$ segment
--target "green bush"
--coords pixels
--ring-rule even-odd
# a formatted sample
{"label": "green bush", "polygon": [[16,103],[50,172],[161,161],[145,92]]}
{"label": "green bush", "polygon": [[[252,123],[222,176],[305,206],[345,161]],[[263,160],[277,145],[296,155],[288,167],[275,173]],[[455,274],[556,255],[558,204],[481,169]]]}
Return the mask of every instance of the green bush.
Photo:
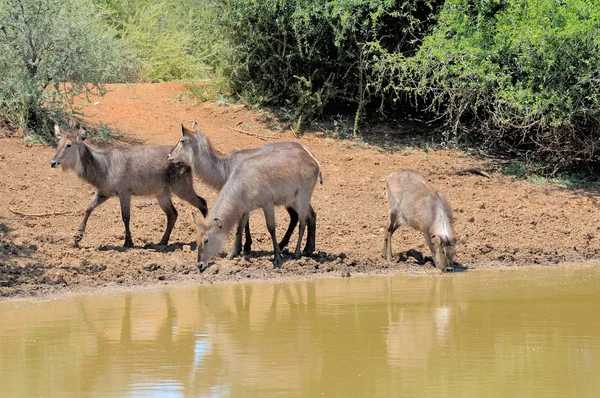
{"label": "green bush", "polygon": [[210,79],[220,76],[228,63],[228,46],[221,29],[218,25],[221,12],[219,2],[212,0],[197,0],[193,1],[179,0],[95,0],[96,4],[108,11],[108,21],[117,29],[125,44],[135,52],[142,61],[142,79],[152,82],[183,80]]}
{"label": "green bush", "polygon": [[597,149],[600,144],[600,2],[585,0],[447,0],[440,14],[438,24],[412,58],[392,52],[380,54],[378,62],[370,65],[378,77],[377,91],[425,111],[433,118],[444,120],[450,125],[455,136],[484,144],[488,147],[524,157],[529,161],[542,161],[551,166],[550,172],[584,161],[597,161]]}
{"label": "green bush", "polygon": [[0,118],[40,135],[51,134],[51,124],[64,118],[74,97],[86,91],[102,89],[102,82],[123,80],[131,70],[132,61],[127,56],[111,30],[107,29],[91,3],[83,0],[0,0]]}
{"label": "green bush", "polygon": [[337,112],[359,112],[378,99],[376,93],[371,91],[369,83],[371,79],[367,66],[375,53],[381,51],[407,53],[415,50],[434,20],[435,11],[442,1],[411,0],[402,2],[386,0],[332,0],[327,2],[311,0],[229,0],[226,9],[225,25],[233,47],[234,56],[231,77],[233,90],[252,103],[284,107],[293,111],[293,116],[298,120],[309,120],[321,115],[332,107]]}

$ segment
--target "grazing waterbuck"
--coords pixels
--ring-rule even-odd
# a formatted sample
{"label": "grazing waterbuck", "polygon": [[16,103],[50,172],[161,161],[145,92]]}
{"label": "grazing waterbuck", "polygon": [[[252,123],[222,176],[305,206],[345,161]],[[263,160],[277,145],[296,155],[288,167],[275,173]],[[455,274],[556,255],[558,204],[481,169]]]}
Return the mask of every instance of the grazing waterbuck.
{"label": "grazing waterbuck", "polygon": [[[194,131],[195,121],[191,130],[182,125],[182,137],[169,155],[169,160],[186,164],[191,166],[195,174],[206,183],[217,190],[221,190],[230,176],[239,164],[245,160],[260,154],[271,153],[275,154],[279,151],[285,150],[291,153],[297,153],[301,156],[308,152],[301,144],[290,142],[273,143],[254,148],[235,151],[225,154],[221,154],[214,150],[208,138],[200,131]],[[286,207],[291,219],[287,230],[279,244],[280,251],[287,245],[298,221],[298,215],[292,207]],[[315,250],[316,214],[311,206],[310,211],[312,216],[309,220],[306,251],[310,253]],[[250,253],[252,241],[250,233],[249,222],[242,226],[245,230],[246,240],[244,247],[244,253]],[[227,257],[230,259],[241,253],[241,238],[235,245]]]}
{"label": "grazing waterbuck", "polygon": [[159,244],[163,245],[167,244],[178,214],[170,199],[172,193],[196,207],[205,215],[208,211],[206,201],[194,192],[192,171],[189,166],[169,162],[167,158],[171,146],[136,146],[125,148],[115,148],[104,151],[93,148],[85,143],[86,133],[82,128],[78,133],[62,131],[59,126],[55,125],[55,135],[59,139],[56,153],[51,162],[51,167],[61,166],[63,170],[72,170],[81,178],[98,189],[85,211],[85,215],[75,236],[75,247],[82,240],[88,219],[93,210],[112,196],[118,196],[120,200],[122,217],[125,228],[125,238],[124,247],[133,247],[129,224],[130,220],[130,204],[132,195],[156,196],[160,206],[167,216],[167,226]]}
{"label": "grazing waterbuck", "polygon": [[444,195],[438,191],[418,172],[410,170],[405,170],[388,175],[387,180],[387,196],[389,204],[389,219],[382,252],[382,256],[388,260],[392,260],[391,236],[400,225],[407,225],[423,233],[432,254],[435,265],[443,271],[452,271],[457,244],[465,243],[468,238],[467,234],[457,238],[453,225],[453,217],[451,208]]}
{"label": "grazing waterbuck", "polygon": [[[311,197],[318,179],[322,182],[320,166],[314,157],[307,151],[297,151],[291,148],[257,155],[245,160],[236,167],[222,189],[215,204],[205,219],[201,219],[199,215],[194,214],[194,221],[198,228],[197,238],[198,248],[198,266],[202,272],[208,265],[209,260],[217,254],[231,229],[237,222],[236,244],[241,243],[242,230],[250,212],[255,209],[262,208],[265,216],[267,227],[273,243],[275,267],[281,264],[281,251],[276,239],[275,222],[275,206],[284,206],[293,209],[298,214],[299,224],[298,240],[294,254],[296,258],[300,257],[302,240],[307,223],[313,222],[314,215],[310,203]],[[307,241],[307,246],[311,243]]]}

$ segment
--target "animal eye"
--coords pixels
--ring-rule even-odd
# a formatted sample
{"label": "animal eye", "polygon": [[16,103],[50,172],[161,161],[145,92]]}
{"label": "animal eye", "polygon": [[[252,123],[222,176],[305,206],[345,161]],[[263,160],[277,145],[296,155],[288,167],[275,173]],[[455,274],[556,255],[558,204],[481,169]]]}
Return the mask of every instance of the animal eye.
{"label": "animal eye", "polygon": [[208,242],[208,238],[206,237],[205,237],[202,242],[204,244],[206,244]]}
{"label": "animal eye", "polygon": [[69,141],[66,145],[67,148],[71,147],[72,145],[71,141],[70,143]]}
{"label": "animal eye", "polygon": [[184,138],[180,139],[180,143],[182,143],[182,144],[186,141],[183,139]]}

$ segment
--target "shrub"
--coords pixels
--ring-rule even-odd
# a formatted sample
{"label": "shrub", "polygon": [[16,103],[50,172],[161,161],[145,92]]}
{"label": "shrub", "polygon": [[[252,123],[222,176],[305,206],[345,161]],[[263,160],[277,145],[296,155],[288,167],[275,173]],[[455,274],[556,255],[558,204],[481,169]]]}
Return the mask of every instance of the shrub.
{"label": "shrub", "polygon": [[106,27],[90,2],[83,0],[0,0],[0,118],[41,135],[51,133],[51,124],[64,118],[74,97],[88,90],[101,90],[103,82],[123,80],[130,71],[133,64],[114,37],[114,32]]}
{"label": "shrub", "polygon": [[218,77],[227,64],[227,55],[228,47],[218,23],[220,15],[220,3],[213,0],[197,0],[193,1],[179,0],[95,0],[96,4],[108,11],[108,21],[117,29],[125,44],[134,51],[142,61],[142,79],[152,82],[204,79]]}
{"label": "shrub", "polygon": [[378,62],[370,65],[378,77],[378,92],[426,111],[432,118],[444,120],[451,126],[454,136],[481,143],[487,147],[523,157],[531,162],[541,160],[551,166],[550,173],[582,161],[596,161],[600,142],[600,85],[600,2],[585,0],[447,0],[440,14],[438,25],[412,58],[393,52],[381,53]]}
{"label": "shrub", "polygon": [[311,120],[334,108],[336,112],[357,112],[358,117],[362,109],[375,101],[378,97],[370,89],[369,81],[371,77],[366,67],[376,51],[410,52],[417,48],[421,38],[431,25],[437,8],[442,1],[409,0],[401,2],[386,0],[332,0],[327,2],[311,0],[230,0],[227,7],[226,28],[233,46],[234,56],[231,78],[233,90],[251,102],[265,105],[280,106],[292,109],[295,119]]}

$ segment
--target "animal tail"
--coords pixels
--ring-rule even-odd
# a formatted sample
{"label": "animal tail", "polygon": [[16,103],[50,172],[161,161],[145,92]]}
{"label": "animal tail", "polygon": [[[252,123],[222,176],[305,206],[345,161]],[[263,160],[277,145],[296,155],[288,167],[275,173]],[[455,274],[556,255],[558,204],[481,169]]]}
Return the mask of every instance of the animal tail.
{"label": "animal tail", "polygon": [[323,183],[323,177],[320,164],[316,158],[314,156],[306,147],[302,145],[303,149],[314,159],[318,166],[318,175],[321,186]]}

